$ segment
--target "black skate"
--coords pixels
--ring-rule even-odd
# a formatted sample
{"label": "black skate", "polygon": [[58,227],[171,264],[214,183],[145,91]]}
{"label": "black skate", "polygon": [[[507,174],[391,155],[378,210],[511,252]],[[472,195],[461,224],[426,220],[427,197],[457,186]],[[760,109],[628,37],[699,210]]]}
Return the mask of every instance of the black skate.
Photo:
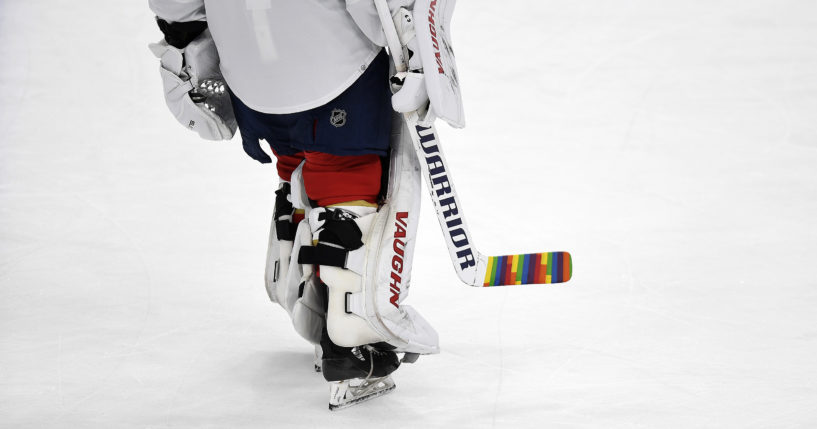
{"label": "black skate", "polygon": [[370,345],[366,345],[354,347],[341,347],[334,344],[328,339],[328,335],[324,332],[324,339],[320,342],[323,350],[322,365],[322,372],[325,378],[330,384],[330,392],[329,409],[333,411],[351,406],[385,394],[391,391],[396,387],[389,375],[399,367],[400,363],[395,352]]}

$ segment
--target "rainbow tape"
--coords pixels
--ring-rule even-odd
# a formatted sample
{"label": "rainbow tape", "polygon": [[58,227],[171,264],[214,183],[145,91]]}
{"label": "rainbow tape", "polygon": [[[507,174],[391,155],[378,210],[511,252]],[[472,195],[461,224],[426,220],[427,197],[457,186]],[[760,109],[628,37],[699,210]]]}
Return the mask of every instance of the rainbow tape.
{"label": "rainbow tape", "polygon": [[488,263],[483,287],[496,286],[530,284],[542,284],[561,283],[570,280],[572,273],[572,258],[568,252],[548,252],[544,253],[497,256],[488,257]]}

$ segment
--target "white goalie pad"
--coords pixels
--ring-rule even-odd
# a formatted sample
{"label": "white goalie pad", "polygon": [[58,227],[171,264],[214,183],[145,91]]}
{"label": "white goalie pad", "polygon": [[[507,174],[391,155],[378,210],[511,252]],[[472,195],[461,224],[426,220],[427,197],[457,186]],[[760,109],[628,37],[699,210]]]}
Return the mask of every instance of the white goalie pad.
{"label": "white goalie pad", "polygon": [[362,275],[362,287],[359,293],[346,294],[346,311],[362,317],[383,340],[396,347],[396,351],[423,354],[439,353],[439,342],[437,332],[414,308],[402,304],[408,295],[410,284],[410,275],[419,217],[421,185],[420,168],[401,115],[395,115],[393,130],[387,203],[380,208],[374,219],[368,235],[364,240],[367,253]]}
{"label": "white goalie pad", "polygon": [[[310,211],[306,221],[299,222],[292,249],[292,259],[285,279],[278,282],[279,301],[290,313],[297,331],[313,344],[324,322],[319,311],[322,307],[310,287],[319,285],[316,275],[319,265],[320,279],[328,288],[325,321],[328,335],[335,344],[346,347],[382,342],[390,343],[399,352],[418,354],[439,353],[438,334],[413,308],[404,304],[410,285],[410,275],[420,208],[420,169],[403,116],[394,114],[388,185],[385,202],[379,209],[357,206],[320,207]],[[293,174],[293,203],[297,204],[295,180]]]}
{"label": "white goalie pad", "polygon": [[278,303],[286,309],[285,303],[287,290],[284,286],[279,288],[279,284],[285,283],[285,277],[289,267],[289,262],[292,251],[292,241],[286,241],[278,240],[275,215],[273,215],[270,227],[270,231],[268,243],[267,260],[265,270],[265,285],[268,296],[272,302]]}
{"label": "white goalie pad", "polygon": [[456,63],[451,41],[450,24],[456,0],[416,0],[414,5],[413,12],[415,23],[415,30],[424,71],[426,87],[434,115],[444,120],[453,127],[462,129],[465,125],[464,109]]}
{"label": "white goalie pad", "polygon": [[[297,256],[293,256],[288,265],[287,273],[279,280],[278,290],[282,298],[279,303],[289,313],[296,332],[312,344],[319,344],[321,337],[321,333],[326,323],[326,300],[325,293],[318,289],[325,287],[317,277],[313,266],[308,264],[297,264]],[[304,221],[299,223],[293,244],[292,255],[298,255],[302,246],[308,246],[312,244],[312,234],[308,222]]]}
{"label": "white goalie pad", "polygon": [[310,275],[301,283],[299,297],[293,304],[291,316],[294,328],[298,334],[311,343],[317,345],[320,343],[322,332],[326,322],[326,314],[325,310],[326,302],[326,294],[319,289],[326,287],[313,275]]}
{"label": "white goalie pad", "polygon": [[[268,242],[267,260],[265,270],[265,285],[267,293],[271,301],[279,304],[291,315],[295,300],[298,298],[297,294],[303,271],[302,267],[295,267],[291,270],[292,254],[297,255],[297,251],[293,253],[294,240],[282,240],[278,238],[276,216],[277,206],[272,217]],[[303,162],[293,173],[289,185],[291,191],[287,198],[294,208],[308,212],[309,206],[303,202],[306,201],[302,176]],[[309,237],[311,233],[307,229],[305,236]],[[294,277],[290,277],[291,271],[295,271]],[[290,279],[296,282],[294,288]]]}
{"label": "white goalie pad", "polygon": [[310,280],[314,275],[314,267],[310,265],[297,263],[297,256],[302,246],[308,246],[312,244],[311,239],[312,233],[307,222],[300,222],[295,237],[292,254],[287,272],[278,287],[283,289],[284,300],[279,303],[291,314],[296,302],[299,298],[301,284]]}

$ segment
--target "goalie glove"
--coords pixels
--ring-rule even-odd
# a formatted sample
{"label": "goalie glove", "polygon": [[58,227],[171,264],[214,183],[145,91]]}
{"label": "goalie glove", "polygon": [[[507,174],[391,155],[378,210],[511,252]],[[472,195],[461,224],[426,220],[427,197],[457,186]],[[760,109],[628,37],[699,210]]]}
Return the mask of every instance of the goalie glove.
{"label": "goalie glove", "polygon": [[214,42],[208,30],[206,30],[184,47],[180,49],[169,44],[164,40],[149,45],[152,52],[161,61],[160,70],[166,103],[171,112],[180,124],[198,133],[200,137],[209,140],[229,140],[234,135],[237,125],[225,84],[218,67],[219,59]]}

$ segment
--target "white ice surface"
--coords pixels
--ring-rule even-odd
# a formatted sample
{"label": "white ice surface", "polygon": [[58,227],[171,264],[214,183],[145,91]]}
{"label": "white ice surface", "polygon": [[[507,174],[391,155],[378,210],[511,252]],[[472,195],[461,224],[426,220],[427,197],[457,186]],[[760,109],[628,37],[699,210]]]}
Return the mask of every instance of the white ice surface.
{"label": "white ice surface", "polygon": [[575,277],[568,285],[475,289],[458,284],[429,204],[425,202],[410,302],[440,330],[443,352],[398,370],[394,394],[339,413],[326,411],[328,390],[320,375],[311,372],[311,348],[293,331],[283,311],[267,301],[262,283],[268,224],[276,181],[273,169],[246,158],[238,142],[205,142],[178,126],[163,104],[156,62],[145,45],[160,38],[145,1],[0,1],[0,426],[11,428],[162,428],[379,427],[716,428],[811,428],[817,426],[817,3],[811,0],[460,1],[453,25],[469,126],[462,131],[441,127],[442,138],[478,247],[488,255],[566,249],[574,255]]}

